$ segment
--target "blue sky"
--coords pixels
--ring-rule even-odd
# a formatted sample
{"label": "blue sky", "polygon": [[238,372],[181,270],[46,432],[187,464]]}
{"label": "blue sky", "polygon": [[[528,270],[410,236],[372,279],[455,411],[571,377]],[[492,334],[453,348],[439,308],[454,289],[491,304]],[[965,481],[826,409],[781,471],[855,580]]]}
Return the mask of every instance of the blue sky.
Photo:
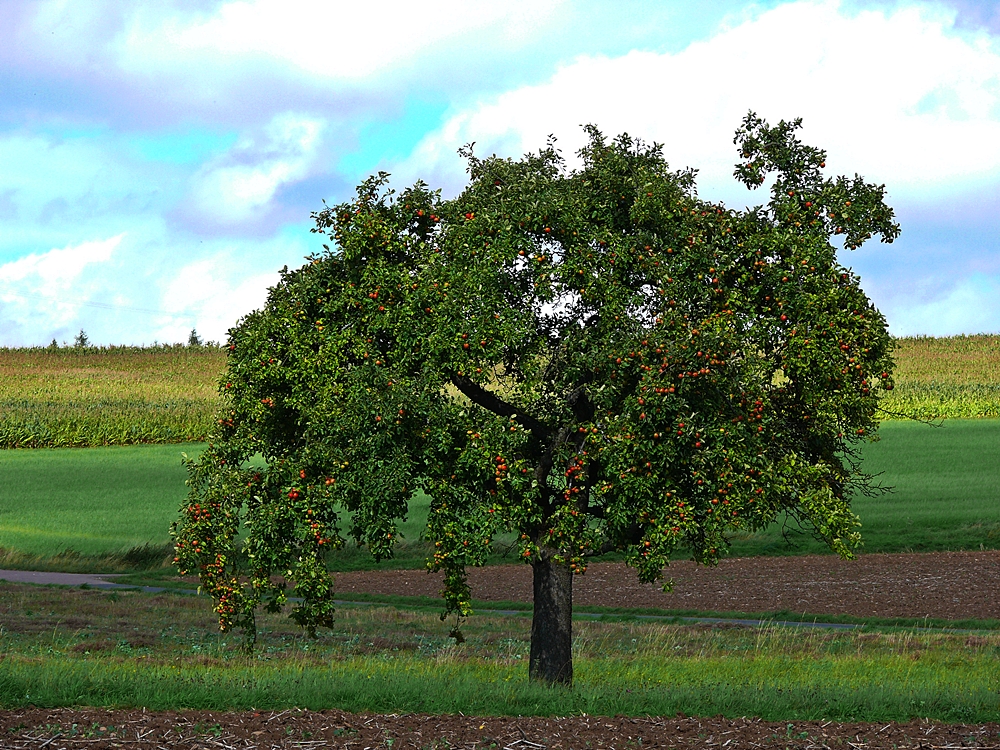
{"label": "blue sky", "polygon": [[584,123],[662,143],[672,167],[698,167],[700,195],[739,207],[765,200],[733,182],[733,131],[749,108],[770,120],[804,118],[803,139],[828,151],[828,169],[885,184],[904,231],[893,245],[874,243],[844,257],[898,335],[1000,332],[1000,4],[959,0],[881,2],[866,0],[592,2],[563,0],[310,2],[293,0],[106,2],[102,0],[0,3],[0,345],[18,346],[70,340],[82,327],[96,344],[185,341],[191,328],[220,341],[239,317],[262,304],[282,265],[297,266],[319,243],[309,232],[309,212],[349,197],[356,183],[378,168],[390,171],[399,186],[420,178],[452,196],[464,185],[464,167],[455,150],[473,140],[478,153],[516,156],[539,147],[552,132],[568,156],[581,146]]}

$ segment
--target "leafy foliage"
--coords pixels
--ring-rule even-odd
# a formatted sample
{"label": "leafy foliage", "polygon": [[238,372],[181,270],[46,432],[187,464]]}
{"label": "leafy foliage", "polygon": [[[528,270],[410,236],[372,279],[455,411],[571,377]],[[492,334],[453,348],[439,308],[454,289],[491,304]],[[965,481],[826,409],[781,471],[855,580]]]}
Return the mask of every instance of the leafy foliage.
{"label": "leafy foliage", "polygon": [[[899,234],[880,187],[855,180],[823,178],[824,153],[795,139],[798,121],[771,127],[751,113],[734,139],[743,158],[735,174],[751,188],[776,174],[768,204],[740,212],[698,198],[692,171],[670,171],[659,148],[623,135],[610,142],[592,126],[579,170],[568,171],[554,144],[521,159],[479,158],[465,150],[471,181],[461,196],[446,202],[420,182],[396,195],[382,172],[361,184],[353,201],[315,213],[316,229],[336,244],[297,270],[285,270],[265,306],[230,331],[229,363],[222,389],[228,403],[218,441],[191,468],[191,495],[174,530],[179,567],[200,570],[203,587],[216,598],[222,627],[244,626],[252,638],[254,609],[263,601],[273,610],[286,601],[285,579],[300,598],[292,617],[310,629],[331,623],[333,594],[323,557],[350,539],[388,557],[410,494],[419,487],[433,499],[426,535],[436,548],[428,568],[445,572],[446,612],[470,613],[465,569],[482,563],[493,536],[516,531],[523,560],[548,560],[583,573],[589,555],[621,549],[644,582],[659,579],[677,544],[685,543],[699,562],[713,565],[727,549],[727,533],[761,529],[786,510],[808,524],[837,552],[848,557],[860,541],[849,498],[865,478],[856,471],[856,445],[875,434],[878,399],[892,384],[892,339],[854,274],[839,264],[830,237],[842,233],[849,248],[877,233],[890,242]],[[267,467],[244,468],[258,452]],[[249,531],[238,555],[241,521]]]}

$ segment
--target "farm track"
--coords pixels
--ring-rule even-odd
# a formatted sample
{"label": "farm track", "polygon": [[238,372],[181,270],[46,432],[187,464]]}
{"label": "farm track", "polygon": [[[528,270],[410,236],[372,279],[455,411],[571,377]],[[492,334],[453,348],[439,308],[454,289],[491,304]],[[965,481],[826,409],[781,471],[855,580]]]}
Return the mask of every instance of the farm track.
{"label": "farm track", "polygon": [[752,718],[626,717],[484,717],[413,714],[352,714],[336,710],[314,712],[303,710],[222,713],[202,711],[150,712],[143,710],[65,709],[29,708],[0,712],[0,746],[12,750],[79,748],[102,750],[109,748],[300,748],[396,748],[494,748],[498,750],[540,750],[626,748],[784,748],[808,750],[816,748],[957,750],[961,748],[995,748],[1000,746],[1000,725],[954,725],[917,721],[902,723],[848,723],[817,721],[770,722]]}
{"label": "farm track", "polygon": [[[792,612],[813,615],[848,615],[856,617],[964,619],[1000,619],[1000,551],[947,552],[862,555],[850,562],[828,555],[724,559],[717,568],[699,567],[688,561],[674,561],[666,572],[674,581],[673,591],[665,594],[657,584],[639,584],[634,571],[619,563],[596,563],[574,581],[574,605],[716,612]],[[443,585],[441,576],[413,570],[337,573],[335,591],[410,596],[438,596]],[[469,580],[473,597],[485,601],[531,601],[531,570],[526,564],[469,569]]]}
{"label": "farm track", "polygon": [[[888,618],[930,618],[939,620],[1000,619],[1000,550],[862,555],[848,562],[831,555],[740,558],[724,559],[717,568],[705,568],[688,561],[674,561],[665,573],[674,581],[672,592],[662,592],[660,584],[639,584],[634,571],[619,563],[595,563],[574,580],[573,600],[576,606],[748,613],[786,612],[816,615]],[[337,572],[334,590],[339,594],[368,594],[439,597],[444,577],[419,570]],[[486,602],[530,602],[532,597],[531,568],[526,564],[469,568],[468,575],[473,598]],[[25,571],[0,571],[0,580],[22,583],[116,587],[114,575],[74,574]],[[190,578],[192,589],[198,580]]]}

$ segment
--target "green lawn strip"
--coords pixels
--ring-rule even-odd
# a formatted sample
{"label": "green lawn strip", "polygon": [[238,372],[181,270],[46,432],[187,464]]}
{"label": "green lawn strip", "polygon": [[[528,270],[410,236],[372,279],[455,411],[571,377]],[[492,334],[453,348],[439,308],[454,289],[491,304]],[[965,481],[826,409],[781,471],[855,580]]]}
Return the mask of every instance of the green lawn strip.
{"label": "green lawn strip", "polygon": [[581,620],[574,626],[575,690],[540,688],[526,681],[530,628],[529,618],[481,614],[462,625],[466,640],[460,645],[447,635],[453,623],[440,621],[436,611],[411,611],[383,605],[340,607],[333,628],[310,640],[282,615],[261,615],[258,646],[250,656],[238,650],[240,635],[219,633],[212,614],[200,598],[14,585],[3,585],[0,607],[0,707],[77,705],[228,710],[245,708],[338,707],[347,710],[457,712],[484,714],[558,714],[753,715],[774,719],[899,720],[917,716],[947,721],[993,721],[998,719],[1000,632],[972,634],[937,631],[818,630],[766,624],[754,627],[718,628],[644,620]]}
{"label": "green lawn strip", "polygon": [[[168,555],[168,529],[186,495],[186,474],[180,462],[181,451],[195,456],[203,444],[19,451],[0,451],[0,470],[17,480],[0,485],[0,567],[99,572],[149,568]],[[888,422],[882,425],[882,441],[865,446],[865,470],[879,475],[882,484],[896,488],[892,494],[855,499],[855,508],[862,520],[866,552],[1000,549],[1000,420],[946,420],[939,429],[915,422]],[[329,558],[331,570],[422,569],[429,551],[421,539],[430,499],[418,493],[411,502],[409,518],[400,526],[403,540],[394,559],[377,562],[351,542]],[[825,553],[828,548],[806,534],[791,531],[792,545],[783,538],[781,523],[734,540],[731,556]],[[491,563],[512,562],[500,542]]]}
{"label": "green lawn strip", "polygon": [[86,563],[85,559],[121,555],[135,548],[162,547],[169,542],[168,528],[186,494],[186,472],[181,462],[183,451],[193,455],[202,449],[202,444],[150,445],[85,449],[54,449],[23,451],[0,451],[0,473],[12,479],[0,484],[0,549],[40,560],[61,555]]}
{"label": "green lawn strip", "polygon": [[458,713],[478,715],[676,715],[758,716],[766,720],[818,719],[864,721],[900,721],[918,717],[954,722],[983,722],[999,720],[995,657],[911,656],[793,658],[772,655],[699,658],[577,659],[573,690],[540,686],[527,681],[526,664],[446,657],[432,660],[408,655],[382,654],[312,666],[243,663],[215,664],[150,664],[138,659],[50,657],[40,658],[9,657],[0,662],[0,706],[9,709],[31,704],[46,707],[66,706],[143,707],[153,710],[185,708],[220,710],[306,708],[315,710],[334,707],[350,711]]}
{"label": "green lawn strip", "polygon": [[94,574],[109,573],[119,574],[130,571],[160,569],[175,574],[173,568],[163,568],[174,555],[172,545],[156,545],[146,544],[115,552],[93,555],[82,555],[71,548],[54,555],[34,555],[8,549],[0,548],[0,569]]}
{"label": "green lawn strip", "polygon": [[[864,447],[864,471],[878,475],[880,484],[894,488],[892,493],[876,497],[857,497],[853,506],[861,519],[865,553],[887,552],[1000,549],[1000,420],[979,420],[945,420],[940,428],[914,422],[886,422],[880,429],[881,441]],[[781,523],[734,540],[730,556],[746,557],[764,555],[830,553],[826,545],[804,533],[790,528],[791,546],[783,539]]]}

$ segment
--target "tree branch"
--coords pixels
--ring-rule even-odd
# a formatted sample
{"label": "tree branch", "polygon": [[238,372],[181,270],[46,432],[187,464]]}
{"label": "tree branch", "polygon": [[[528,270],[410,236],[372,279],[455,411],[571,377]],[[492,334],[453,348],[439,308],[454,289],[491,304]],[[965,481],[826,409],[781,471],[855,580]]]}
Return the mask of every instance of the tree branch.
{"label": "tree branch", "polygon": [[551,442],[553,435],[552,430],[543,423],[499,398],[493,393],[485,389],[466,376],[452,374],[451,381],[459,391],[474,403],[500,416],[513,417],[526,428],[530,430],[543,445]]}
{"label": "tree branch", "polygon": [[593,420],[595,416],[595,409],[587,393],[586,388],[589,378],[588,378],[570,393],[567,399],[567,403],[573,412],[576,422],[588,422]]}

